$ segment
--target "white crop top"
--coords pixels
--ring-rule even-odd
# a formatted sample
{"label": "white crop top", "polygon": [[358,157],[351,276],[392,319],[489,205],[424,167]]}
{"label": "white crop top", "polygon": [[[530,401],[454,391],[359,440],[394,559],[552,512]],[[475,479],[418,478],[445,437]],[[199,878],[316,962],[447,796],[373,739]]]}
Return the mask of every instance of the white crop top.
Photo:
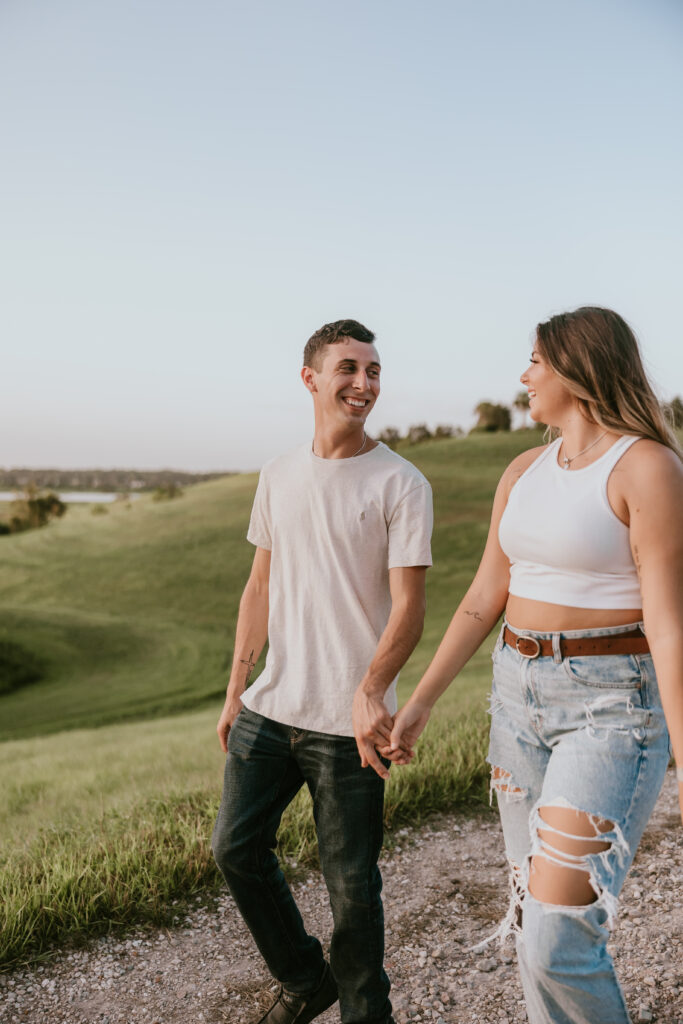
{"label": "white crop top", "polygon": [[539,601],[583,608],[641,608],[639,582],[629,543],[629,531],[612,510],[607,497],[607,484],[611,471],[624,453],[639,438],[623,435],[599,458],[583,469],[568,471],[558,465],[557,458],[561,437],[551,443],[513,485],[499,527],[499,543],[511,563],[510,594]]}

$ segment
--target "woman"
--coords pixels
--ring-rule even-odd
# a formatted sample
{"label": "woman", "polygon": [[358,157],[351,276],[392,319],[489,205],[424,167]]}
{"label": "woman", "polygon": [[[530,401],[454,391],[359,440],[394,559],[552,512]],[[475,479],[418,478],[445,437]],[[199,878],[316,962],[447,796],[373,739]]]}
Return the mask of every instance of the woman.
{"label": "woman", "polygon": [[[407,704],[398,713],[387,754],[397,763],[407,763],[433,706],[505,611],[505,621],[495,647],[489,756],[511,871],[512,906],[498,934],[514,931],[529,1020],[534,1024],[623,1024],[630,1020],[606,945],[618,895],[659,792],[670,755],[667,722],[677,764],[683,766],[683,472],[678,447],[647,380],[633,333],[621,317],[610,310],[590,307],[554,317],[539,325],[530,365],[520,379],[528,389],[531,418],[560,429],[555,442],[523,453],[508,466],[497,488],[488,540],[480,567],[433,660]],[[677,770],[682,810],[682,772]]]}

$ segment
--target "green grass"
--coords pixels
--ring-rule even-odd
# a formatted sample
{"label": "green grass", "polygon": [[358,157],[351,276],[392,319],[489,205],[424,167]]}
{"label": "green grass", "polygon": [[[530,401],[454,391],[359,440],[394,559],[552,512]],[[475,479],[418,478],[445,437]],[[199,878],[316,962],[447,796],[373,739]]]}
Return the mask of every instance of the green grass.
{"label": "green grass", "polygon": [[[130,507],[114,506],[108,516],[93,516],[78,507],[43,530],[0,538],[0,638],[24,649],[41,666],[41,677],[0,697],[0,866],[2,870],[0,964],[16,963],[44,952],[63,940],[142,921],[169,921],[177,911],[173,902],[218,884],[208,844],[220,792],[222,757],[214,731],[226,680],[239,598],[253,553],[244,538],[256,476],[236,476],[189,488],[178,501],[158,504],[144,498]],[[534,433],[433,442],[401,450],[431,479],[435,496],[434,568],[428,573],[428,612],[423,638],[402,674],[398,693],[405,699],[429,661],[455,607],[471,579],[485,542],[493,491],[504,466],[515,454],[538,441]],[[489,643],[477,654],[444,697],[422,743],[416,765],[392,773],[386,801],[388,826],[418,822],[425,814],[482,798],[485,788],[485,697],[490,681]],[[279,836],[284,858],[301,866],[314,862],[315,846],[309,803],[303,795],[290,809]]]}
{"label": "green grass", "polygon": [[[184,780],[183,790],[140,801],[139,778],[135,789],[113,803],[110,784],[107,810],[97,814],[98,795],[91,785],[84,799],[91,813],[65,815],[59,822],[26,829],[22,843],[0,855],[0,965],[6,968],[36,959],[67,939],[78,940],[139,923],[172,924],[189,898],[200,892],[204,897],[222,886],[210,852],[210,837],[219,802],[216,771],[198,787],[192,776]],[[442,719],[435,723],[420,751],[416,768],[392,771],[386,794],[385,821],[388,828],[418,824],[434,811],[483,799],[486,786],[485,752],[486,729],[481,717],[469,716],[454,722]],[[308,794],[303,790],[288,809],[279,833],[279,854],[289,873],[317,864],[317,848]],[[57,796],[68,807],[66,783]],[[23,808],[15,807],[12,815],[16,821]],[[28,800],[40,800],[40,794],[32,791]],[[176,786],[182,777],[176,769]]]}

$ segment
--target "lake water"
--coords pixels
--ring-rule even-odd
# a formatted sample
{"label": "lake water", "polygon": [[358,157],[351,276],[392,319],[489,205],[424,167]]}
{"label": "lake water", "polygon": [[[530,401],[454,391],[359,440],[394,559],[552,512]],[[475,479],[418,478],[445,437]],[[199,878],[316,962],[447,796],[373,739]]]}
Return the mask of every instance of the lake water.
{"label": "lake water", "polygon": [[[62,501],[68,504],[73,503],[93,503],[102,504],[114,502],[118,498],[118,493],[82,492],[60,492],[59,497]],[[10,502],[15,500],[19,496],[14,492],[0,492],[0,502]],[[139,495],[134,493],[129,496],[129,500],[135,500]]]}

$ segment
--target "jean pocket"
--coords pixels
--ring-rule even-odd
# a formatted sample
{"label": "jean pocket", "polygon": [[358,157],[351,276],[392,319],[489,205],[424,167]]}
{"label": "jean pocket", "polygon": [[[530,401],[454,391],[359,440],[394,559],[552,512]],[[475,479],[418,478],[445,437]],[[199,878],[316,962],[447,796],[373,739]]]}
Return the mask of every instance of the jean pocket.
{"label": "jean pocket", "polygon": [[639,661],[635,655],[623,654],[617,655],[580,656],[565,658],[562,663],[565,673],[571,680],[590,687],[639,690],[642,682],[642,673]]}

